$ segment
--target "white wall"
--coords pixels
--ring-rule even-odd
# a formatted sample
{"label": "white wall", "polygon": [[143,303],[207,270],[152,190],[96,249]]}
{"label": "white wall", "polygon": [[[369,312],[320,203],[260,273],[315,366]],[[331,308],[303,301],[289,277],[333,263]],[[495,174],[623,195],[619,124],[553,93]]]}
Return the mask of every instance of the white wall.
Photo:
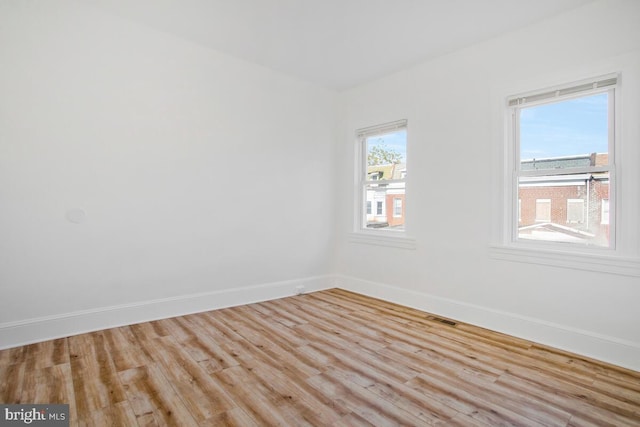
{"label": "white wall", "polygon": [[[640,369],[640,284],[638,278],[494,260],[488,254],[495,187],[495,98],[502,88],[568,81],[624,68],[625,136],[639,141],[640,93],[640,3],[636,1],[602,1],[511,34],[426,63],[346,93],[341,96],[110,15],[71,0],[44,1],[12,0],[0,3],[0,347],[114,325],[290,294],[302,283],[310,290],[329,285],[328,274],[337,273],[337,285]],[[353,130],[402,118],[409,119],[408,223],[418,249],[410,250],[352,243],[345,238],[352,226]],[[76,225],[64,219],[68,209],[86,209],[86,222]]]}
{"label": "white wall", "polygon": [[[333,230],[333,173],[336,94],[101,12],[79,2],[60,0],[54,2],[13,0],[0,2],[0,295],[0,347],[43,338],[42,334],[29,335],[23,328],[30,325],[45,330],[48,322],[65,316],[134,304],[143,305],[106,313],[94,324],[82,324],[87,317],[69,317],[64,325],[48,329],[53,336],[68,333],[71,326],[81,330],[238,302],[238,297],[224,299],[225,292],[240,289],[244,294],[242,302],[274,296],[251,286],[277,284],[279,293],[293,294],[299,277],[312,288],[329,271]],[[83,224],[73,224],[64,218],[69,209],[82,208],[88,214]],[[154,310],[148,301],[177,299],[173,308]]]}
{"label": "white wall", "polygon": [[[600,1],[508,35],[431,61],[344,94],[346,115],[340,167],[341,182],[353,183],[354,129],[408,118],[409,152],[408,168],[407,223],[408,233],[417,240],[415,251],[349,242],[346,234],[352,230],[353,186],[345,185],[340,197],[338,269],[342,286],[574,351],[640,370],[640,278],[491,259],[489,253],[496,187],[495,175],[501,169],[494,156],[501,143],[494,106],[504,101],[498,97],[503,88],[538,89],[554,83],[563,83],[623,70],[623,135],[629,147],[639,142],[640,103],[640,1]],[[638,180],[637,172],[628,170],[632,183]]]}

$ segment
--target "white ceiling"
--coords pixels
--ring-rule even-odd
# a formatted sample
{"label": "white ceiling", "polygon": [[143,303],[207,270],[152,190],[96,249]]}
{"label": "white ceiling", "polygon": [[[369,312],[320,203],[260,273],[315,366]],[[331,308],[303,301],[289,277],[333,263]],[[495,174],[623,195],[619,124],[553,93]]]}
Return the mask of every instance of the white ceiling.
{"label": "white ceiling", "polygon": [[423,61],[513,30],[593,1],[589,0],[88,0],[93,4],[121,16],[263,66],[280,71],[331,89],[341,90],[355,86]]}

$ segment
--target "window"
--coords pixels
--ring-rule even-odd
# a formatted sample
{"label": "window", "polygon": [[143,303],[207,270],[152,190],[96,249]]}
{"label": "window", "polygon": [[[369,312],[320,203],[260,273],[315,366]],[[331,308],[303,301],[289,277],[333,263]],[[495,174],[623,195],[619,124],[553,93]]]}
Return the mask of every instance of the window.
{"label": "window", "polygon": [[[493,155],[500,167],[495,170],[496,193],[493,199],[492,242],[489,253],[493,259],[528,263],[640,277],[640,199],[640,144],[640,128],[633,126],[638,115],[638,98],[633,91],[623,98],[621,76],[625,75],[626,84],[634,88],[640,84],[640,76],[636,69],[620,64],[622,72],[543,90],[523,92],[522,82],[513,80],[511,84],[517,90],[499,89],[494,96],[493,131],[505,138],[496,138]],[[550,222],[536,222],[536,200],[550,199]],[[570,221],[578,218],[577,199],[583,200],[582,221]],[[580,73],[585,70],[581,68],[573,71]]]}
{"label": "window", "polygon": [[585,218],[584,211],[584,199],[567,199],[567,224],[582,224]]}
{"label": "window", "polygon": [[394,211],[393,216],[396,218],[402,217],[402,199],[400,198],[394,198],[394,206],[393,204]]}
{"label": "window", "polygon": [[538,241],[610,248],[613,244],[609,227],[604,227],[604,200],[607,200],[607,212],[613,200],[612,193],[615,170],[613,151],[615,144],[615,116],[614,101],[617,84],[616,75],[551,90],[545,90],[522,96],[510,97],[508,103],[512,123],[510,135],[514,156],[513,164],[512,199],[519,204],[511,206],[512,241]]}
{"label": "window", "polygon": [[357,161],[358,179],[358,186],[357,229],[379,232],[405,232],[404,210],[407,151],[407,133],[406,120],[396,122],[364,129],[358,131],[358,157]]}
{"label": "window", "polygon": [[551,199],[536,199],[536,211],[535,222],[550,222],[551,218]]}
{"label": "window", "polygon": [[601,224],[606,225],[610,224],[609,223],[609,200],[607,199],[602,199],[601,212]]}

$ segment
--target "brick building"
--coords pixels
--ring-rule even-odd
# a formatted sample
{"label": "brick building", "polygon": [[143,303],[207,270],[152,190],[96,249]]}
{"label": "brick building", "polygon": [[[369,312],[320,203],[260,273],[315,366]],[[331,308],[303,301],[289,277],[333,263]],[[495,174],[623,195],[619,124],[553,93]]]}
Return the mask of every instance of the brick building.
{"label": "brick building", "polygon": [[[366,193],[366,223],[368,228],[376,228],[389,227],[400,228],[404,226],[405,220],[405,187],[404,182],[392,182],[369,188]],[[381,180],[404,180],[406,176],[406,164],[402,163],[395,164],[375,165],[367,167],[367,172],[368,180],[376,181]]]}
{"label": "brick building", "polygon": [[542,159],[523,160],[520,165],[523,170],[552,170],[555,175],[522,178],[519,185],[518,208],[519,238],[559,241],[578,242],[592,241],[597,242],[608,242],[609,236],[609,175],[606,171],[602,173],[556,174],[559,169],[575,168],[606,165],[608,161],[608,154],[592,153],[590,154]]}

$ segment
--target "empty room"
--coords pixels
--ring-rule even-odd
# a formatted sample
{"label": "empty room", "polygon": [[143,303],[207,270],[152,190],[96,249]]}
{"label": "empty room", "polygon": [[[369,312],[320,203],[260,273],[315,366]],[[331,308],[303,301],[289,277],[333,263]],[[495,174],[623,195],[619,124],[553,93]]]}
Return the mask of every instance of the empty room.
{"label": "empty room", "polygon": [[119,426],[640,426],[640,0],[0,0],[0,425]]}

